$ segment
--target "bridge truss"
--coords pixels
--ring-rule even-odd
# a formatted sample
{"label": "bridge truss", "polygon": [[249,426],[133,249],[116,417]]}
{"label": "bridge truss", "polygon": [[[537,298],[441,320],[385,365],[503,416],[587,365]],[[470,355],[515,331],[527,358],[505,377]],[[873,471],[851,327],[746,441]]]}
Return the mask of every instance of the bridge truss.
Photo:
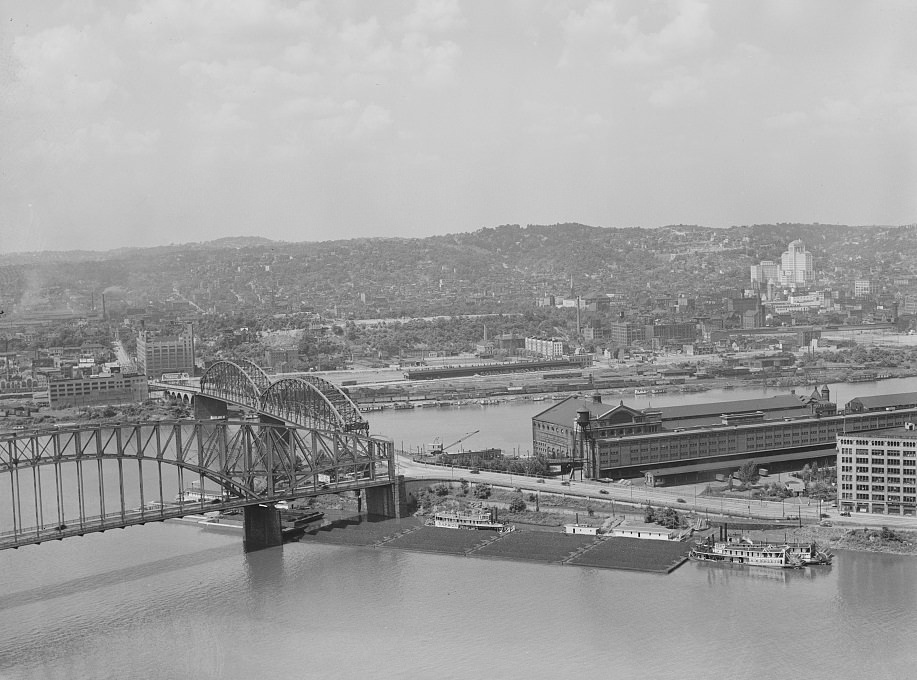
{"label": "bridge truss", "polygon": [[395,479],[393,444],[389,441],[356,433],[247,422],[181,421],[88,426],[0,435],[0,549],[211,511],[224,511],[245,506],[389,484]]}
{"label": "bridge truss", "polygon": [[369,434],[369,425],[355,404],[343,390],[318,376],[309,376],[283,379],[273,383],[263,369],[252,363],[244,360],[215,362],[202,376],[200,386],[201,394],[237,404],[284,421],[305,427]]}

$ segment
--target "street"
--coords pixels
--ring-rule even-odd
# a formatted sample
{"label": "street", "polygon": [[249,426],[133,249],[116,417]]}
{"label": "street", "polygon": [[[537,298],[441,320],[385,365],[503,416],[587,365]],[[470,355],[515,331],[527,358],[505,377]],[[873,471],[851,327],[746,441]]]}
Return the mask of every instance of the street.
{"label": "street", "polygon": [[464,478],[471,483],[487,483],[496,486],[590,498],[600,501],[614,501],[640,506],[649,503],[655,506],[667,506],[686,511],[714,517],[720,516],[736,518],[768,520],[786,520],[814,523],[823,519],[841,527],[886,526],[903,529],[917,529],[917,517],[860,513],[847,517],[841,517],[837,508],[830,507],[829,503],[800,498],[786,499],[782,501],[691,495],[683,489],[675,490],[645,487],[638,479],[632,484],[615,482],[606,484],[591,480],[575,480],[564,486],[562,478],[546,478],[541,482],[529,476],[483,470],[473,474],[466,468],[452,468],[416,463],[410,456],[398,453],[396,461],[397,472],[410,479],[454,481]]}

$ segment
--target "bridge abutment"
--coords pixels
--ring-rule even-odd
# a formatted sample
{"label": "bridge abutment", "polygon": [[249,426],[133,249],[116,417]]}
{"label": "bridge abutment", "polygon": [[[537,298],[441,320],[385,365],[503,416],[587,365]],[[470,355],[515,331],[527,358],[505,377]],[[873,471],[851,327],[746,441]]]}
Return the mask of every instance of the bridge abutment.
{"label": "bridge abutment", "polygon": [[250,552],[282,545],[282,537],[280,511],[271,505],[253,505],[244,507],[244,524],[243,547],[246,552]]}
{"label": "bridge abutment", "polygon": [[194,417],[199,420],[207,420],[213,417],[226,417],[228,413],[227,403],[221,400],[212,398],[202,394],[198,394],[194,396]]}
{"label": "bridge abutment", "polygon": [[382,486],[368,487],[364,489],[366,502],[365,504],[367,515],[400,519],[406,515],[406,495],[403,476],[398,476],[397,480],[390,484]]}

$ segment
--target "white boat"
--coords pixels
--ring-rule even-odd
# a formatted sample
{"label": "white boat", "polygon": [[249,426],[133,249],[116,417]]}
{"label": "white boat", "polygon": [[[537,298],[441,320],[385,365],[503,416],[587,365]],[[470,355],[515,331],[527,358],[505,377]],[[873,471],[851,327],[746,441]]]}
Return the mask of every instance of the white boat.
{"label": "white boat", "polygon": [[720,542],[709,539],[705,543],[698,545],[689,552],[689,558],[701,561],[738,564],[778,568],[802,568],[805,564],[800,556],[792,554],[790,546],[783,546],[749,542],[745,540]]}
{"label": "white boat", "polygon": [[501,533],[514,530],[514,527],[509,527],[504,523],[497,521],[493,510],[474,509],[462,511],[441,511],[434,514],[432,525],[443,528],[481,530],[494,530]]}

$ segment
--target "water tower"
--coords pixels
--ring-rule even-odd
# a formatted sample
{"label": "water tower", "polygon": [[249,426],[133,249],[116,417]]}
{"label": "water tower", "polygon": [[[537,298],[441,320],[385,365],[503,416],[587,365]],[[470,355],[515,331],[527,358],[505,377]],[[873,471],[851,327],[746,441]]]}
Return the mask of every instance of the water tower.
{"label": "water tower", "polygon": [[570,480],[574,479],[575,470],[579,468],[581,472],[581,481],[583,477],[582,472],[586,458],[588,431],[591,414],[584,403],[577,412],[575,424],[577,429],[576,436],[578,440],[578,447],[574,441]]}

